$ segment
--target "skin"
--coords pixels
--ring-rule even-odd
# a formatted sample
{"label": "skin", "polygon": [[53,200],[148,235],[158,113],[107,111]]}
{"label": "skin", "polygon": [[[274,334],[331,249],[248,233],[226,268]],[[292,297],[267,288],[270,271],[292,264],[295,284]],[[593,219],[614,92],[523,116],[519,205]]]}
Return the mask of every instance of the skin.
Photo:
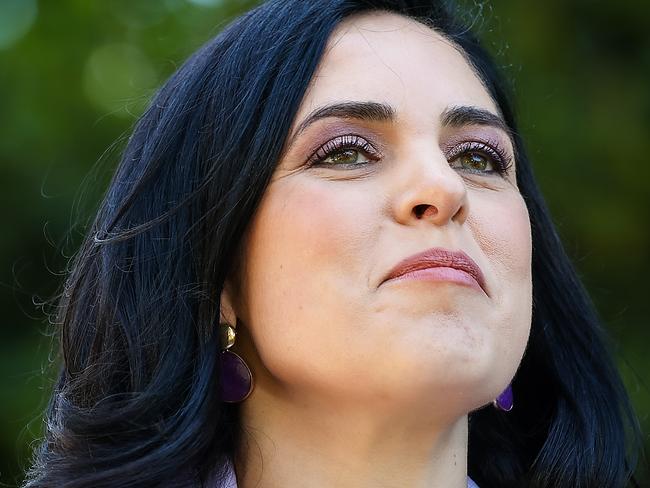
{"label": "skin", "polygon": [[[294,121],[287,147],[246,235],[242,249],[242,264],[226,283],[221,299],[223,320],[237,327],[235,348],[251,368],[256,388],[240,406],[246,436],[235,461],[239,487],[466,487],[467,413],[491,402],[513,379],[525,349],[531,322],[532,297],[530,224],[527,210],[516,184],[516,160],[506,175],[470,172],[464,159],[453,156],[453,150],[466,141],[496,140],[514,161],[513,146],[506,131],[481,125],[443,126],[439,116],[450,106],[474,106],[499,115],[496,105],[464,57],[449,41],[420,23],[394,14],[372,12],[350,17],[338,26]],[[486,291],[448,281],[381,282],[399,260],[434,246],[465,251],[481,268],[486,280]],[[359,134],[377,150],[372,159],[363,151],[347,153],[342,160],[369,163],[355,167],[309,166],[306,162],[314,149],[343,134]],[[379,102],[394,107],[394,121],[335,117],[320,118],[297,135],[296,130],[311,112],[334,102]]]}

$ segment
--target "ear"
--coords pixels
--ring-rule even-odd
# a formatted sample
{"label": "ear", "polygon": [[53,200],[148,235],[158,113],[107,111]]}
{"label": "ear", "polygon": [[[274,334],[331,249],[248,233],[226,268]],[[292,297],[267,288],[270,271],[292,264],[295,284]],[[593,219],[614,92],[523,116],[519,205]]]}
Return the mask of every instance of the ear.
{"label": "ear", "polygon": [[235,309],[233,290],[232,285],[229,280],[226,280],[220,296],[220,323],[227,323],[236,329],[237,317]]}

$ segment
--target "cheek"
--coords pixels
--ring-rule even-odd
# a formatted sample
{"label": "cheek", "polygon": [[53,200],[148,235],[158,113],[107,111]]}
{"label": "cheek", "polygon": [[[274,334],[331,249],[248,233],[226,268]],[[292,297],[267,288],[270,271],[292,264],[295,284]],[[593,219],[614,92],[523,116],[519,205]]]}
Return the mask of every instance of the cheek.
{"label": "cheek", "polygon": [[477,197],[471,208],[470,216],[468,222],[476,240],[494,267],[493,271],[501,281],[507,278],[522,281],[530,280],[531,275],[531,255],[532,247],[530,223],[526,205],[519,193],[512,192],[495,195],[491,198],[485,197],[481,198]]}
{"label": "cheek", "polygon": [[242,293],[245,301],[242,305],[242,319],[249,327],[260,357],[266,368],[278,379],[293,383],[298,382],[302,370],[311,369],[311,374],[336,362],[335,351],[340,350],[338,327],[344,334],[344,326],[350,322],[350,310],[359,307],[367,270],[363,266],[368,253],[369,231],[377,215],[372,213],[373,204],[368,198],[372,191],[361,189],[358,181],[355,185],[295,176],[290,179],[276,181],[268,188],[253,221],[246,241]]}
{"label": "cheek", "polygon": [[469,223],[476,240],[486,256],[492,277],[494,309],[502,315],[492,323],[498,324],[500,341],[495,348],[496,354],[502,354],[515,366],[523,354],[530,329],[532,314],[532,275],[531,271],[532,247],[530,221],[526,205],[519,193],[513,191],[489,196],[477,197],[470,211]]}
{"label": "cheek", "polygon": [[[359,185],[346,187],[341,183],[336,183],[304,177],[285,182],[279,181],[269,188],[253,221],[250,241],[252,245],[248,249],[250,266],[254,266],[256,278],[261,276],[274,281],[288,279],[303,282],[315,276],[321,278],[329,275],[340,276],[338,271],[358,265],[359,250],[364,251],[368,246],[368,233],[365,229],[371,229],[371,219],[378,217],[372,214],[373,205],[368,198],[372,191],[366,190]],[[281,269],[282,277],[277,274]]]}

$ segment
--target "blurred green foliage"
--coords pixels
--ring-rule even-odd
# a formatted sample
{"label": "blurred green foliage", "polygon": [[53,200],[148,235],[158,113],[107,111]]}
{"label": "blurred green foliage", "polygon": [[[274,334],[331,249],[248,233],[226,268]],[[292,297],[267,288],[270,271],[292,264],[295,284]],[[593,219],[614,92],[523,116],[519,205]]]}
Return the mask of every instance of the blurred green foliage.
{"label": "blurred green foliage", "polygon": [[[79,0],[0,0],[0,180],[5,226],[0,243],[0,305],[6,313],[0,332],[0,480],[13,486],[29,461],[29,449],[43,428],[40,417],[53,376],[49,364],[53,351],[46,318],[38,303],[53,296],[61,282],[67,259],[75,250],[118,159],[122,143],[152,93],[184,59],[236,15],[256,2],[241,0],[114,0],[108,3]],[[650,134],[650,3],[641,0],[616,3],[581,0],[533,2],[498,0],[468,3],[470,21],[495,54],[515,92],[521,126],[542,188],[568,251],[573,258],[613,338],[618,362],[643,426],[647,450],[650,406],[649,304],[647,278],[650,274],[650,183],[650,162],[645,150]]]}

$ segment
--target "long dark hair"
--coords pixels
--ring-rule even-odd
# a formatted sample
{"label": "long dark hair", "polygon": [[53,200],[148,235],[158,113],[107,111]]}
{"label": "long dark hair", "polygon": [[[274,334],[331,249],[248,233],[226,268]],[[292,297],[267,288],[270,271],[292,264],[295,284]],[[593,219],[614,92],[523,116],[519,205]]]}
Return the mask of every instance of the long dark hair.
{"label": "long dark hair", "polygon": [[418,19],[456,42],[493,97],[515,137],[518,185],[528,207],[532,227],[533,321],[528,347],[513,384],[517,405],[509,414],[486,408],[470,413],[469,474],[482,487],[621,487],[628,483],[636,463],[638,424],[609,352],[596,312],[561,244],[532,172],[505,88],[493,61],[471,32],[452,16],[450,7],[434,0],[271,0],[241,16],[195,54],[163,85],[136,126],[86,239],[71,262],[70,272],[57,302],[56,323],[59,328],[62,366],[46,415],[45,434],[26,482],[25,487],[62,487],[199,486],[211,469],[222,470],[237,448],[241,433],[237,406],[222,403],[219,397],[216,325],[219,318],[219,298],[226,276],[240,263],[239,245],[283,150],[284,141],[331,32],[343,18],[357,12],[381,8]]}

